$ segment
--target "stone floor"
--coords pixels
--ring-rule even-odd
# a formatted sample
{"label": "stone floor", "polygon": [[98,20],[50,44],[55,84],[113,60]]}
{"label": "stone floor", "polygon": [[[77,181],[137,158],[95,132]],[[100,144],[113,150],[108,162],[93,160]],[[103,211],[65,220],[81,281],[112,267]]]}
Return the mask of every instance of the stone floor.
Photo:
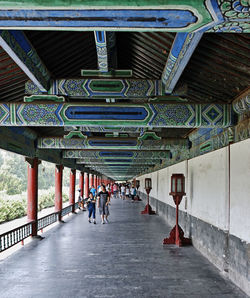
{"label": "stone floor", "polygon": [[163,246],[162,241],[171,229],[160,216],[141,215],[139,211],[144,209],[144,202],[133,203],[116,199],[112,201],[110,220],[109,224],[101,225],[98,217],[97,225],[87,223],[87,212],[81,212],[66,218],[66,222],[57,226],[44,234],[45,239],[33,241],[5,260],[0,262],[0,298],[23,297],[27,298],[40,297],[51,298],[62,297],[126,297],[130,298],[137,297],[182,297],[195,298],[217,297],[222,298],[247,297],[233,284],[223,278],[215,267],[210,263],[196,250],[192,247],[178,248],[174,246]]}

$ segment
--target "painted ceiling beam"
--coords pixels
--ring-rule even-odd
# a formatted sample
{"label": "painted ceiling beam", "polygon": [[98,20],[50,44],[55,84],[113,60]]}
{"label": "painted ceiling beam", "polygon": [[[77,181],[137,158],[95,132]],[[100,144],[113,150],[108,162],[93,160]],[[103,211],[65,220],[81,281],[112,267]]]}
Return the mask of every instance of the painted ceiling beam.
{"label": "painted ceiling beam", "polygon": [[225,104],[138,104],[99,104],[94,106],[90,104],[77,103],[73,104],[69,103],[43,103],[39,104],[25,103],[0,103],[0,126],[53,126],[57,127],[68,126],[100,126],[105,127],[109,126],[128,127],[147,127],[151,128],[156,127],[175,128],[214,127],[227,127],[234,124],[233,112],[231,105]]}
{"label": "painted ceiling beam", "polygon": [[57,137],[44,137],[42,138],[38,138],[37,143],[37,147],[40,149],[101,149],[105,148],[107,150],[115,149],[136,150],[172,150],[187,149],[191,146],[188,139],[175,139],[147,140],[139,140],[136,138],[85,138],[86,139],[78,138],[74,138],[68,139]]}
{"label": "painted ceiling beam", "polygon": [[119,150],[119,151],[115,150],[113,151],[105,150],[101,151],[89,150],[64,150],[63,153],[63,158],[86,159],[92,159],[97,160],[108,159],[112,158],[113,160],[118,159],[126,159],[139,160],[143,159],[144,160],[165,159],[170,159],[171,155],[170,151],[152,151],[154,150],[147,151],[123,151]]}
{"label": "painted ceiling beam", "polygon": [[47,92],[50,86],[50,80],[51,76],[48,70],[39,57],[37,53],[25,35],[22,31],[12,30],[11,31],[5,30],[0,30],[0,45],[22,70],[30,79],[35,86],[42,92]]}
{"label": "painted ceiling beam", "polygon": [[146,160],[140,159],[136,160],[130,159],[99,159],[101,160],[93,159],[79,159],[75,161],[77,162],[75,163],[80,164],[89,165],[87,164],[94,165],[99,165],[114,164],[118,164],[137,165],[147,164],[151,165],[152,164],[160,163],[161,161],[160,159]]}
{"label": "painted ceiling beam", "polygon": [[192,33],[188,33],[177,33],[175,38],[165,66],[162,76],[162,82],[165,86],[165,93],[170,95],[173,91],[182,73],[187,65],[201,38],[203,33],[202,32]]}
{"label": "painted ceiling beam", "polygon": [[[160,5],[158,0],[142,0],[120,1],[120,3],[114,0],[108,1],[104,0],[88,1],[70,0],[53,0],[49,1],[33,0],[12,1],[0,0],[0,28],[15,28],[39,30],[46,28],[46,30],[61,30],[65,28],[72,31],[100,30],[117,31],[150,31],[193,32],[199,30],[210,30],[232,32],[244,32],[245,26],[249,21],[249,2],[245,1],[228,1],[226,6],[224,1],[209,0],[203,1],[198,1],[182,0],[177,2],[173,0],[162,1]],[[246,26],[246,31],[250,28]]]}
{"label": "painted ceiling beam", "polygon": [[[161,80],[132,79],[104,78],[84,78],[80,79],[70,78],[68,79],[59,79],[55,80],[51,83],[50,94],[51,95],[86,98],[139,98],[150,97],[165,96]],[[40,89],[31,81],[27,81],[25,85],[25,93],[32,95],[43,95]]]}
{"label": "painted ceiling beam", "polygon": [[136,173],[141,173],[142,171],[150,169],[150,167],[143,166],[137,167],[138,166],[130,167],[122,167],[116,168],[108,167],[90,166],[86,167],[93,170],[97,170],[103,173],[103,172],[108,173],[120,173],[125,174],[129,173],[130,175]]}
{"label": "painted ceiling beam", "polygon": [[248,89],[234,100],[232,104],[234,112],[235,111],[238,115],[250,112],[250,88],[248,88]]}
{"label": "painted ceiling beam", "polygon": [[[79,130],[83,132],[93,132],[112,133],[133,133],[142,135],[147,129],[140,127],[108,127],[110,126],[104,127],[90,127],[82,126],[78,126],[73,129],[78,130]],[[64,127],[64,131],[70,132],[72,131],[72,127]],[[155,131],[161,131],[161,129],[160,128]]]}
{"label": "painted ceiling beam", "polygon": [[112,69],[116,69],[117,67],[117,60],[116,43],[116,39],[115,32],[98,31],[94,31],[95,40],[97,52],[97,62],[99,71],[105,73],[109,72]]}

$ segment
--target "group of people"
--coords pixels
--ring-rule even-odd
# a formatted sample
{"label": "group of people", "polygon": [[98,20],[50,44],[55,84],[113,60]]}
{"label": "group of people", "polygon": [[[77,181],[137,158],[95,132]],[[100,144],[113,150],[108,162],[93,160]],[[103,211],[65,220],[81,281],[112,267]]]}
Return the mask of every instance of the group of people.
{"label": "group of people", "polygon": [[110,213],[109,210],[110,201],[111,197],[116,198],[120,198],[124,200],[126,199],[130,199],[130,197],[133,202],[136,195],[136,189],[134,185],[128,184],[119,184],[115,183],[110,185],[110,184],[106,185],[102,184],[97,187],[97,189],[92,185],[89,191],[89,196],[85,200],[80,196],[81,189],[79,189],[79,199],[78,197],[79,209],[81,205],[84,209],[84,202],[87,206],[89,214],[88,215],[88,220],[91,224],[93,217],[93,223],[96,224],[96,207],[98,207],[101,218],[101,223],[104,224],[109,222],[108,217]]}
{"label": "group of people", "polygon": [[83,200],[80,194],[81,190],[80,188],[79,191],[79,199],[78,197],[79,209],[81,205],[83,209],[83,205],[85,201],[86,204],[89,212],[88,219],[89,223],[91,223],[93,217],[93,223],[96,224],[96,204],[99,211],[99,212],[101,216],[101,223],[103,224],[108,223],[109,210],[110,196],[108,191],[106,190],[105,185],[101,185],[96,189],[93,185],[90,189],[89,192],[89,196]]}

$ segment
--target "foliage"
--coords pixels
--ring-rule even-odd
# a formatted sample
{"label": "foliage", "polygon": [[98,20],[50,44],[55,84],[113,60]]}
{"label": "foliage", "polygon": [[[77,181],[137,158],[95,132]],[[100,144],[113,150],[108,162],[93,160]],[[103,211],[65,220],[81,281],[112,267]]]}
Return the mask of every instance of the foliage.
{"label": "foliage", "polygon": [[[0,150],[0,191],[5,191],[9,195],[20,194],[27,189],[27,164],[24,159],[24,157],[17,154],[9,153],[11,152],[6,153]],[[55,164],[43,161],[42,160],[42,164],[38,166],[38,189],[47,189],[54,186],[55,182]],[[70,170],[66,167],[63,174],[63,186],[69,186],[69,174]]]}
{"label": "foliage", "polygon": [[[8,200],[0,199],[0,223],[11,220],[19,218],[25,216],[27,213],[27,204],[25,199],[21,200]],[[52,207],[54,206],[54,201],[55,197],[54,193],[50,192],[47,194],[41,195],[38,200],[38,211],[40,211],[45,208]],[[67,202],[69,198],[68,197],[67,195],[63,194],[63,202]]]}
{"label": "foliage", "polygon": [[[27,204],[26,199],[20,199],[21,193],[27,190],[27,164],[25,161],[23,156],[0,150],[0,191],[3,192],[4,197],[0,199],[0,223],[18,218],[27,215]],[[55,173],[55,165],[44,161],[42,163],[38,168],[38,187],[41,191],[43,189],[47,191],[46,193],[39,195],[38,202],[38,211],[41,211],[42,209],[54,206],[55,197],[54,193]],[[69,169],[65,168],[63,175],[63,186],[69,186]],[[69,197],[63,193],[63,202],[67,202]],[[15,199],[14,195],[18,195],[16,199]],[[7,197],[11,195],[11,199]],[[53,189],[50,191],[47,189]]]}
{"label": "foliage", "polygon": [[0,199],[0,223],[18,218],[26,215],[27,204],[26,204],[25,200],[20,200],[16,201],[6,200]]}
{"label": "foliage", "polygon": [[[41,211],[42,209],[54,206],[55,196],[55,194],[51,192],[47,194],[45,194],[40,196],[38,202],[38,210]],[[63,202],[67,202],[68,200],[68,196],[64,194],[63,195]]]}
{"label": "foliage", "polygon": [[17,176],[13,175],[9,175],[8,173],[0,172],[0,190],[6,190],[6,193],[9,195],[20,194],[21,192],[25,190],[23,183]]}

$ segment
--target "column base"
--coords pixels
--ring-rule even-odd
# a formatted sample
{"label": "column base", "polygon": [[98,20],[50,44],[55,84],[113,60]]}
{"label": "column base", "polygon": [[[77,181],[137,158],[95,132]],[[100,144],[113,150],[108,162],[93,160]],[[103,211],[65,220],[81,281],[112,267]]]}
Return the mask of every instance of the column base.
{"label": "column base", "polygon": [[180,247],[180,246],[184,246],[191,245],[192,243],[190,238],[185,238],[184,236],[184,232],[180,226],[178,224],[179,235],[179,239],[176,239],[176,226],[174,226],[170,233],[169,238],[165,238],[163,241],[163,244],[174,244]]}
{"label": "column base", "polygon": [[157,213],[151,209],[153,208],[148,204],[144,207],[146,208],[142,211],[141,210],[141,214],[155,215]]}

